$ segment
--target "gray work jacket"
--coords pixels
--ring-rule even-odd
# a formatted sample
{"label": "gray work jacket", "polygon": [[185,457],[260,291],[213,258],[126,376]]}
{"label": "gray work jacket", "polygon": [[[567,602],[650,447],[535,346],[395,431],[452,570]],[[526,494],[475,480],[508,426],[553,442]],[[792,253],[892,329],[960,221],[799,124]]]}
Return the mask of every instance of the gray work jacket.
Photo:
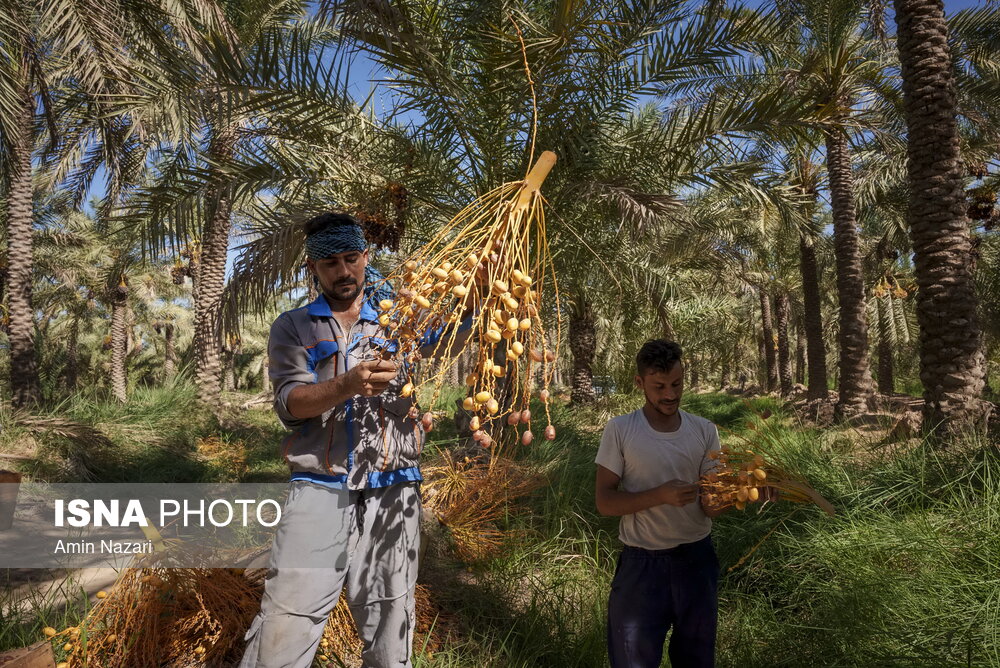
{"label": "gray work jacket", "polygon": [[418,464],[425,437],[418,419],[407,417],[414,400],[400,396],[401,387],[407,382],[408,372],[405,366],[382,394],[374,397],[356,396],[313,418],[297,419],[287,409],[288,394],[298,385],[322,382],[344,373],[361,361],[374,359],[384,347],[395,353],[396,344],[377,323],[377,311],[369,301],[364,302],[358,320],[347,333],[343,331],[321,293],[318,298],[306,306],[282,313],[271,326],[268,347],[269,373],[274,392],[274,409],[283,425],[293,431],[282,441],[282,453],[291,470],[293,480],[307,480],[338,488],[358,489],[387,486],[401,482],[422,480]]}

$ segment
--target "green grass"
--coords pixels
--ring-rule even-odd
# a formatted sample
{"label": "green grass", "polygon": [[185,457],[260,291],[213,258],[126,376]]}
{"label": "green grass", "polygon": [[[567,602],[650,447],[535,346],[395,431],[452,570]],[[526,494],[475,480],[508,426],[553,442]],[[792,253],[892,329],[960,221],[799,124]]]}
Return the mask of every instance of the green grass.
{"label": "green grass", "polygon": [[[839,514],[831,519],[815,507],[786,504],[721,517],[713,533],[722,564],[718,661],[719,666],[1000,666],[1000,532],[1000,466],[994,445],[983,443],[966,450],[978,455],[940,455],[925,445],[901,455],[878,452],[853,453],[827,447],[821,433],[804,428],[773,399],[744,400],[726,395],[695,395],[685,399],[685,409],[716,421],[734,443],[747,435],[750,421],[758,426],[757,436],[836,505]],[[616,520],[597,516],[593,506],[593,459],[605,419],[638,406],[639,398],[618,395],[582,412],[559,408],[554,416],[560,435],[553,443],[542,442],[523,452],[524,460],[548,469],[551,483],[531,500],[533,513],[511,523],[521,537],[491,562],[475,565],[473,586],[462,585],[453,605],[466,630],[464,643],[436,656],[434,665],[533,666],[604,666],[605,601],[618,548]],[[727,572],[774,527],[776,531],[738,568]]]}
{"label": "green grass", "polygon": [[[278,456],[284,431],[270,410],[239,411],[223,426],[212,416],[198,407],[193,386],[179,383],[160,388],[137,388],[125,405],[106,401],[93,394],[80,393],[56,405],[37,410],[36,415],[43,424],[46,418],[68,420],[97,429],[106,438],[96,440],[72,427],[27,429],[15,422],[9,413],[0,415],[0,450],[18,451],[18,444],[27,439],[36,443],[37,457],[21,465],[21,471],[33,479],[54,482],[88,481],[99,482],[258,482],[287,479],[287,469]],[[199,454],[197,448],[198,438],[217,436],[237,449],[245,449],[247,471],[239,476],[231,468],[209,460]],[[249,397],[234,394],[228,398],[237,404]]]}
{"label": "green grass", "polygon": [[[716,421],[727,443],[764,443],[835,505],[839,513],[831,519],[815,507],[780,504],[718,518],[713,532],[722,565],[718,659],[719,666],[1000,666],[1000,461],[996,443],[981,441],[942,453],[924,445],[902,451],[849,442],[849,432],[807,430],[775,398],[749,399],[720,394],[685,396],[684,409]],[[619,545],[616,519],[598,516],[593,501],[594,458],[605,421],[642,404],[639,395],[613,395],[584,410],[554,403],[552,416],[559,438],[516,450],[518,459],[545,472],[549,483],[529,499],[530,512],[507,517],[511,538],[497,557],[469,566],[442,558],[421,571],[445,611],[457,621],[457,635],[431,659],[421,654],[413,660],[417,667],[596,667],[605,665],[605,605]],[[246,411],[224,428],[196,411],[189,388],[138,391],[130,406],[113,406],[82,397],[59,408],[63,414],[103,428],[113,443],[87,453],[85,465],[105,479],[226,480],[227,470],[197,457],[195,441],[211,433],[246,451],[247,480],[281,480],[286,474],[277,449],[283,432],[270,411]],[[58,613],[41,601],[23,601],[0,620],[0,648],[37,642],[42,625],[65,627],[83,615],[85,603]],[[71,438],[43,437],[44,462],[34,470],[68,476]],[[425,452],[428,461],[459,440],[451,419],[438,421]],[[461,388],[445,390],[433,408],[450,413]],[[4,443],[19,437],[17,426],[5,425]],[[738,567],[729,572],[773,528],[775,532]],[[542,405],[531,406],[536,417],[544,414]]]}
{"label": "green grass", "polygon": [[20,583],[10,581],[8,572],[0,582],[0,652],[30,645],[44,639],[43,629],[48,626],[61,630],[79,624],[89,608],[90,603],[84,591],[80,589],[71,576],[61,587],[66,599],[65,604],[58,600],[59,590],[51,591],[47,594],[35,593],[20,596],[16,592]]}

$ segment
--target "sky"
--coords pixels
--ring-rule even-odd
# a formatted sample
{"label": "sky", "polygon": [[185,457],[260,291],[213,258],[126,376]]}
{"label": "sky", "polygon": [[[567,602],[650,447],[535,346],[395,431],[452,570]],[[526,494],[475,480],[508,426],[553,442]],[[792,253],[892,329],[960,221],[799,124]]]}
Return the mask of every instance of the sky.
{"label": "sky", "polygon": [[945,8],[946,16],[960,10],[984,5],[984,2],[973,2],[969,0],[945,0],[944,4]]}

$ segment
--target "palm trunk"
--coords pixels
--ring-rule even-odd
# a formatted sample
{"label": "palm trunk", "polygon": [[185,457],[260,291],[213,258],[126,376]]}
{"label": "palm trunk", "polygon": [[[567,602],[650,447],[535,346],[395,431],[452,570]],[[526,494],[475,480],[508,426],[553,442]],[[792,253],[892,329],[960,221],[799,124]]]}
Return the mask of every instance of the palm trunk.
{"label": "palm trunk", "polygon": [[569,340],[573,361],[571,400],[574,404],[591,404],[595,399],[592,368],[594,352],[596,347],[596,326],[592,309],[589,303],[582,299],[571,310],[569,325],[570,329]]}
{"label": "palm trunk", "polygon": [[799,385],[805,385],[805,380],[807,340],[804,327],[801,320],[797,323],[796,332],[796,351],[795,374],[795,383]]}
{"label": "palm trunk", "polygon": [[762,334],[758,339],[758,360],[757,377],[760,388],[766,388],[767,378],[766,352],[767,348],[766,347],[764,335]]}
{"label": "palm trunk", "polygon": [[777,389],[778,383],[778,373],[772,319],[772,314],[770,298],[765,289],[761,288],[759,294],[761,309],[761,316],[764,358],[766,369],[766,391],[771,392]]}
{"label": "palm trunk", "polygon": [[476,359],[473,355],[473,345],[467,345],[458,356],[456,364],[459,378],[458,382],[460,386],[465,387],[465,380],[472,370],[473,361]]}
{"label": "palm trunk", "polygon": [[[33,259],[32,254],[33,216],[32,165],[34,99],[29,95],[26,82],[22,90],[23,97],[18,106],[18,119],[11,138],[13,170],[9,176],[7,207],[7,281],[9,326],[8,330],[10,353],[12,402],[15,407],[25,407],[38,402],[41,398],[34,341],[34,323],[32,300]],[[23,82],[28,80],[27,65],[22,67]]]}
{"label": "palm trunk", "polygon": [[235,352],[226,348],[222,353],[223,369],[223,390],[227,392],[232,392],[235,388]]}
{"label": "palm trunk", "polygon": [[697,389],[700,385],[700,369],[699,360],[696,355],[692,355],[689,359],[689,368],[688,368],[690,379],[690,385],[692,390]]}
{"label": "palm trunk", "polygon": [[889,395],[894,393],[893,354],[892,338],[890,334],[890,324],[888,311],[891,307],[891,296],[886,296],[878,299],[879,304],[877,306],[879,318],[878,365],[878,390],[880,394]]}
{"label": "palm trunk", "polygon": [[815,245],[803,235],[800,239],[800,271],[803,287],[803,321],[807,346],[808,390],[807,396],[810,400],[825,399],[828,395],[828,384],[826,364],[826,352],[822,319],[818,269]]}
{"label": "palm trunk", "polygon": [[79,360],[79,317],[73,314],[67,339],[66,356],[66,365],[64,371],[64,381],[66,389],[71,392],[75,390],[78,378]]}
{"label": "palm trunk", "polygon": [[457,386],[461,384],[464,380],[464,376],[460,375],[458,364],[452,364],[448,371],[447,378],[448,376],[448,381],[447,381],[450,385]]}
{"label": "palm trunk", "polygon": [[[209,202],[200,254],[195,305],[194,342],[196,360],[195,377],[199,402],[213,410],[219,406],[221,399],[221,377],[222,367],[220,359],[221,343],[218,322],[219,309],[224,288],[226,259],[228,250],[231,225],[230,215],[232,203],[230,189],[220,183],[208,196]],[[225,160],[232,156],[235,138],[232,128],[226,128],[213,138],[209,150],[209,161]]]}
{"label": "palm trunk", "polygon": [[839,342],[839,398],[834,414],[840,419],[864,412],[867,408],[872,392],[868,355],[868,331],[858,227],[856,214],[851,160],[846,136],[842,131],[826,131],[827,164],[832,207],[840,321]]}
{"label": "palm trunk", "polygon": [[973,279],[969,267],[971,252],[956,115],[956,104],[947,26],[940,0],[894,0],[908,138],[909,207],[907,212],[918,289],[916,310],[920,332],[920,376],[924,389],[924,424],[945,436],[977,424],[984,429],[986,408],[980,399],[986,373]]}
{"label": "palm trunk", "polygon": [[127,347],[126,302],[116,298],[112,303],[111,344],[111,381],[112,393],[115,399],[122,403],[127,402],[127,383],[125,362]]}
{"label": "palm trunk", "polygon": [[778,364],[781,395],[788,396],[792,390],[792,370],[788,330],[789,318],[789,301],[787,295],[782,292],[776,298],[776,314],[778,341]]}
{"label": "palm trunk", "polygon": [[173,323],[169,322],[164,324],[164,343],[165,347],[164,362],[164,381],[169,382],[173,380],[176,374],[176,368],[177,358],[174,327]]}
{"label": "palm trunk", "polygon": [[720,389],[723,390],[731,385],[731,368],[728,360],[723,360],[720,375]]}
{"label": "palm trunk", "polygon": [[262,363],[261,368],[261,374],[262,392],[267,392],[271,391],[271,385],[269,377],[269,366],[266,356]]}

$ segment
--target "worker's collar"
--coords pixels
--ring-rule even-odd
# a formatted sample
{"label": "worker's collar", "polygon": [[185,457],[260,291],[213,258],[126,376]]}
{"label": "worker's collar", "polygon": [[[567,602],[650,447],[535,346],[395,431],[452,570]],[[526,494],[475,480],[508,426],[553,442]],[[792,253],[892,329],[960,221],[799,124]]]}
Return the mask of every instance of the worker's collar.
{"label": "worker's collar", "polygon": [[[308,305],[308,312],[310,316],[329,318],[334,316],[329,304],[323,293],[320,293],[316,299]],[[374,322],[377,321],[378,316],[377,312],[369,300],[365,299],[362,303],[359,315],[360,319]]]}

